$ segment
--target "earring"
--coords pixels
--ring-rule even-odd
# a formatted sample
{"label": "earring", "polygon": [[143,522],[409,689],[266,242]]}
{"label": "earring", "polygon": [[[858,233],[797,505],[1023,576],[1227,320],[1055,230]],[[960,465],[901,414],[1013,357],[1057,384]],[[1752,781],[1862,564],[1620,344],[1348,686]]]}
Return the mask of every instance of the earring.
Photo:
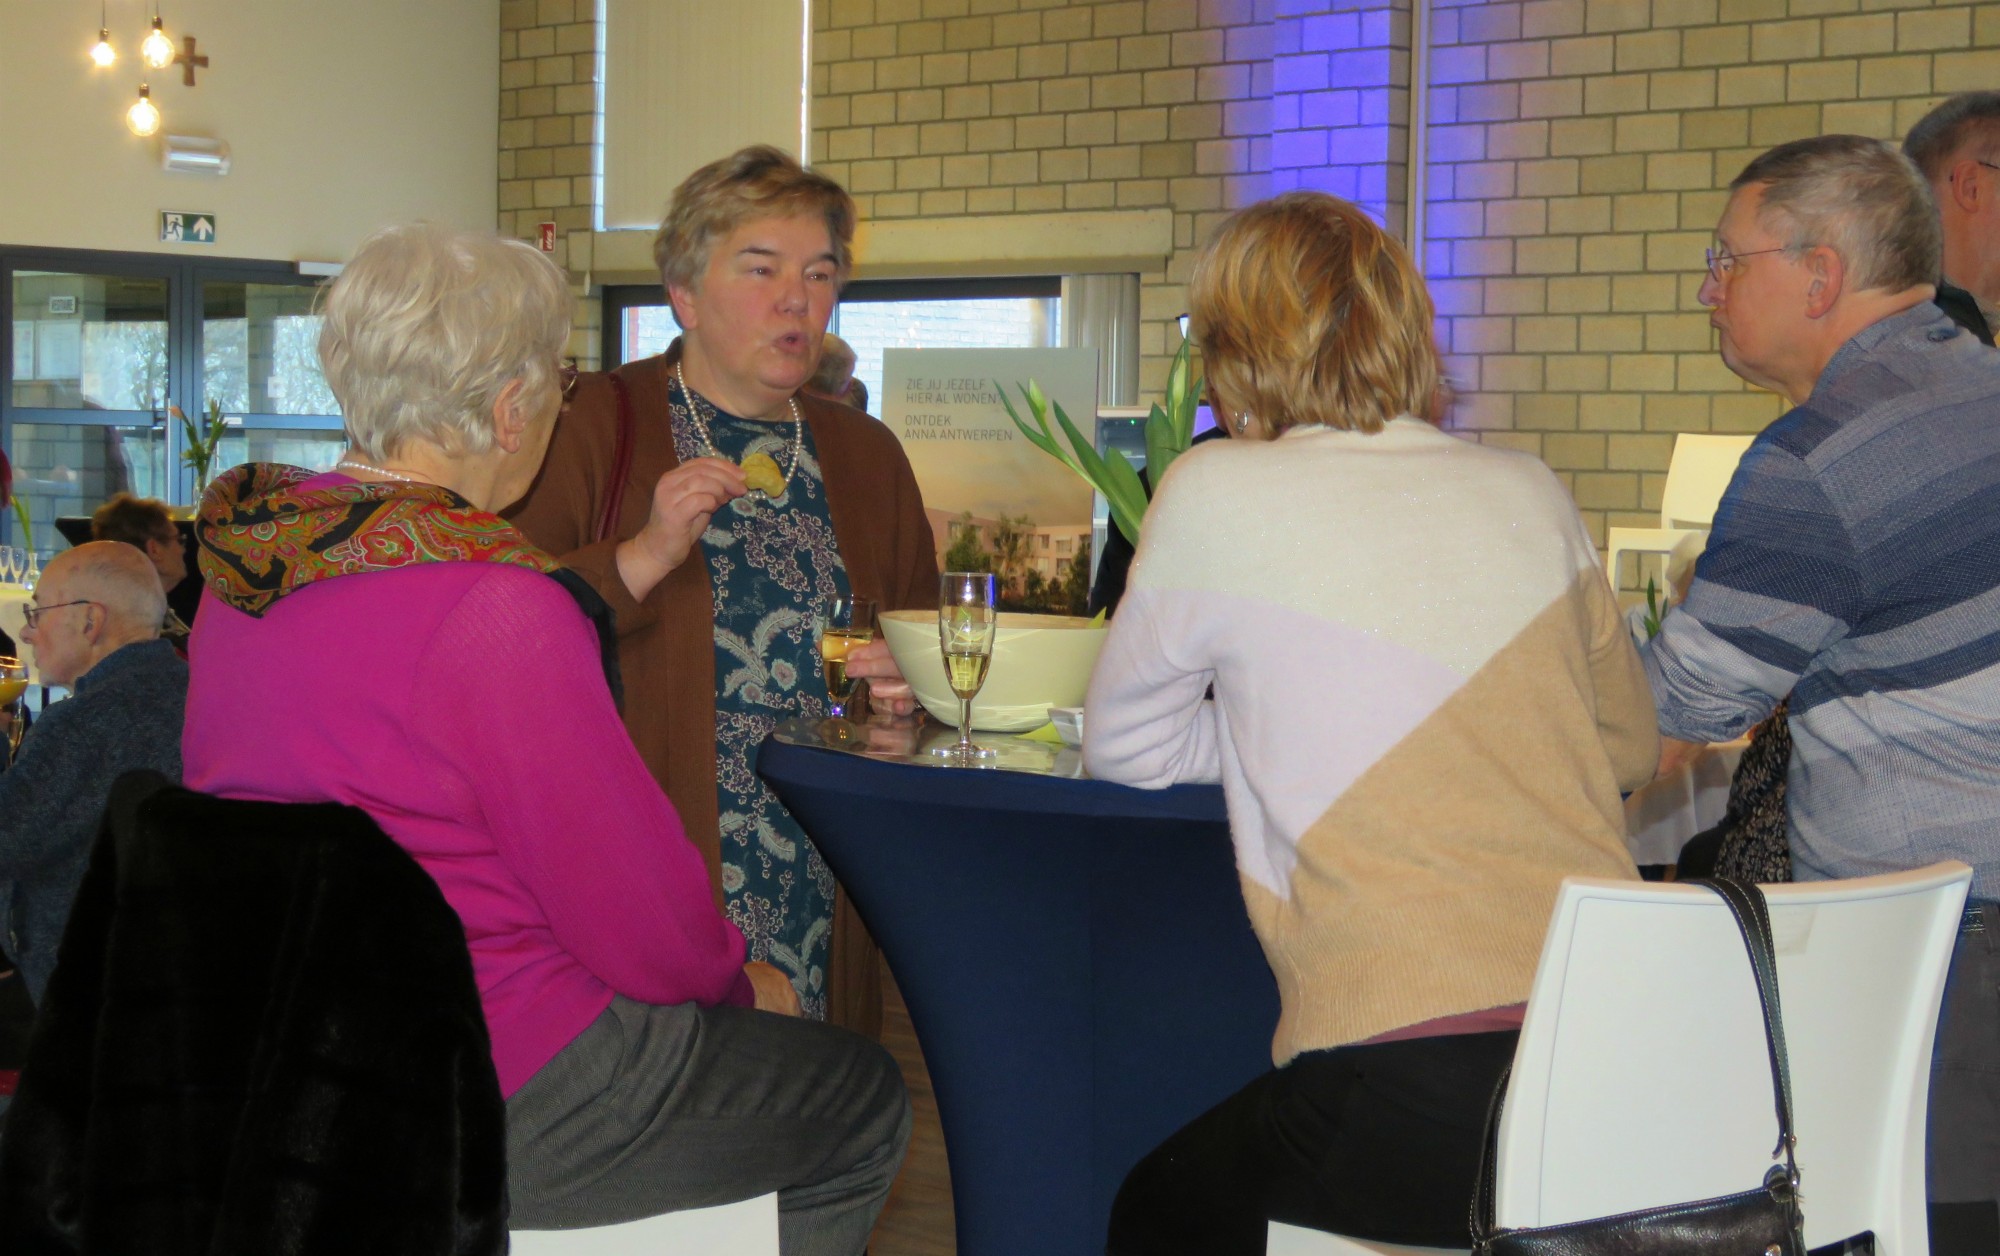
{"label": "earring", "polygon": [[1245,433],[1247,427],[1253,416],[1247,412],[1242,412],[1236,418],[1234,424],[1235,432],[1239,435]]}

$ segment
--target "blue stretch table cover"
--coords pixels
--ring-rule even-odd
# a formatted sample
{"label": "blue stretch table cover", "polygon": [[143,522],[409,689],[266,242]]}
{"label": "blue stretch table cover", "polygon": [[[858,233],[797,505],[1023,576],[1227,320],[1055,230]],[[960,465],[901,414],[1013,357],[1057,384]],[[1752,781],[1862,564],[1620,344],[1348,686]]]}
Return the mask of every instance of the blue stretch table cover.
{"label": "blue stretch table cover", "polygon": [[935,1088],[948,1151],[960,1256],[1064,1256],[1102,1253],[1111,1203],[1128,1169],[1169,1134],[1267,1069],[1279,1007],[1275,984],[1246,917],[1219,787],[1188,785],[1154,792],[1024,771],[961,770],[867,757],[826,747],[826,721],[783,724],[762,747],[758,769],[816,844],[881,945],[910,1010]]}

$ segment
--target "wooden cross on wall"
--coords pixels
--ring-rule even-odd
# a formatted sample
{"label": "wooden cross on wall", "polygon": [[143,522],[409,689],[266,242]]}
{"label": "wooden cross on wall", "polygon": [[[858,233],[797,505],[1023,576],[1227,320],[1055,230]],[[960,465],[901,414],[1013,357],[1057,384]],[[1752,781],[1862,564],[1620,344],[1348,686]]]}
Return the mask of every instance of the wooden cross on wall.
{"label": "wooden cross on wall", "polygon": [[196,86],[196,69],[208,67],[210,58],[205,54],[196,55],[196,36],[188,35],[183,40],[184,50],[175,56],[174,63],[183,66],[184,84],[191,87]]}

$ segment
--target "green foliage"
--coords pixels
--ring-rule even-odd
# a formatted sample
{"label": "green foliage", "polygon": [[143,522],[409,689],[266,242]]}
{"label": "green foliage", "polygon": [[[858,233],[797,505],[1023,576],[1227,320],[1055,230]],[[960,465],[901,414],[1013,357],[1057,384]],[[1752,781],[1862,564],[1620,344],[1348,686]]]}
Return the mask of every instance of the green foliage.
{"label": "green foliage", "polygon": [[20,548],[33,554],[33,531],[28,504],[20,495],[16,494],[12,498],[12,505],[20,530],[18,543]]}
{"label": "green foliage", "polygon": [[1015,517],[1003,515],[995,529],[992,539],[992,569],[1004,591],[1014,587],[1021,566],[1029,559],[1034,521],[1026,516]]}
{"label": "green foliage", "polygon": [[1663,602],[1655,580],[1649,576],[1647,580],[1646,591],[1647,610],[1642,620],[1642,625],[1649,640],[1657,636],[1661,629],[1662,621],[1668,608]]}
{"label": "green foliage", "polygon": [[[1018,386],[1034,423],[1024,421],[1001,386],[995,385],[1014,424],[1033,445],[1066,465],[1104,496],[1121,531],[1137,543],[1148,499],[1147,489],[1122,451],[1112,450],[1108,457],[1097,454],[1094,441],[1079,431],[1059,404],[1050,402],[1035,380]],[[1166,404],[1154,403],[1145,428],[1148,470],[1153,485],[1160,483],[1172,461],[1191,444],[1194,414],[1201,392],[1201,380],[1192,373],[1192,343],[1184,341],[1170,368]],[[1053,411],[1055,426],[1048,418]]]}
{"label": "green foliage", "polygon": [[197,494],[206,486],[221,442],[228,430],[219,401],[212,400],[208,403],[205,423],[198,424],[177,407],[171,407],[172,414],[181,422],[185,443],[181,458],[194,470]]}
{"label": "green foliage", "polygon": [[944,571],[985,572],[991,570],[991,558],[981,543],[978,528],[972,524],[972,514],[968,511],[963,514],[958,522],[951,525],[952,541],[944,556]]}

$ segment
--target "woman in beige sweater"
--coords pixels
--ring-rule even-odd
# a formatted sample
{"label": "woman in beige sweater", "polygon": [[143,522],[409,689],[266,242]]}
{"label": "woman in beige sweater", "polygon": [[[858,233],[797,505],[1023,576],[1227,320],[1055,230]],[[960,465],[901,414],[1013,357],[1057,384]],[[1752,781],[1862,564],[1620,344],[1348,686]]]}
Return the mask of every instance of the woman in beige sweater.
{"label": "woman in beige sweater", "polygon": [[1399,1243],[1462,1246],[1484,1109],[1513,1046],[1557,886],[1565,875],[1636,876],[1624,844],[1620,792],[1650,778],[1658,751],[1648,687],[1582,522],[1562,485],[1537,459],[1452,438],[1418,417],[1438,386],[1430,301],[1400,246],[1354,206],[1319,193],[1293,193],[1242,211],[1221,228],[1194,272],[1190,311],[1219,416],[1235,436],[1178,458],[1150,507],[1134,570],[1089,691],[1086,761],[1093,776],[1151,788],[1194,779],[1223,783],[1247,906],[1282,993],[1273,1071],[1177,1133],[1132,1171],[1114,1209],[1109,1250],[1126,1254],[1261,1252],[1270,1218]]}

